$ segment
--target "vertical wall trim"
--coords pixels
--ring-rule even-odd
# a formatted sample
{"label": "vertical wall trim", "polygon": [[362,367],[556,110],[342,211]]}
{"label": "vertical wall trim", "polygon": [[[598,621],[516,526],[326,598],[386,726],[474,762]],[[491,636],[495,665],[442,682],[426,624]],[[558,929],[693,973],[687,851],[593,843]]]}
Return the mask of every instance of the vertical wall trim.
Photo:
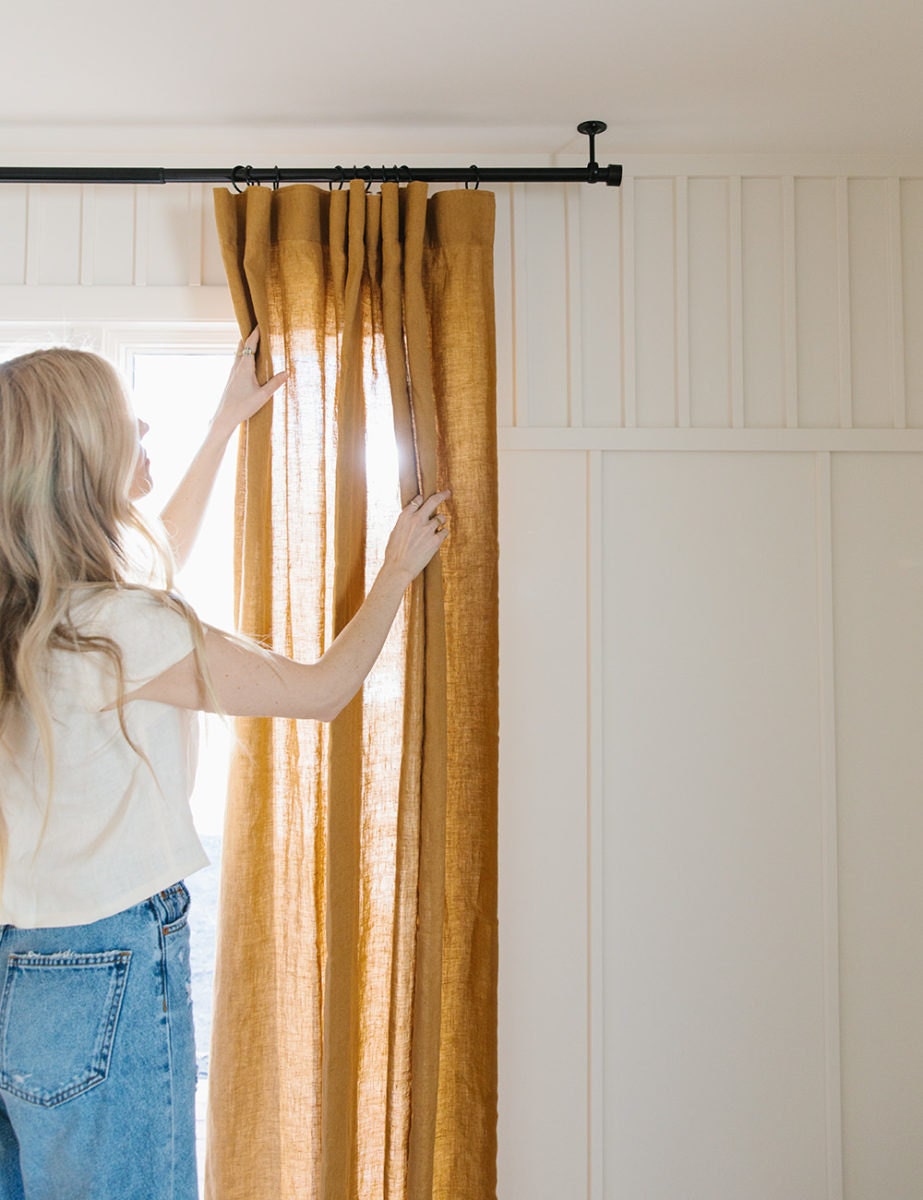
{"label": "vertical wall trim", "polygon": [[565,214],[565,249],[567,268],[567,302],[566,306],[567,320],[568,425],[582,428],[584,423],[582,368],[583,354],[582,331],[581,238],[580,191],[566,187],[564,196]]}
{"label": "vertical wall trim", "polygon": [[637,428],[637,411],[635,277],[634,178],[623,177],[620,208],[622,269],[621,273],[622,289],[622,389],[623,425],[628,428]]}
{"label": "vertical wall trim", "polygon": [[889,318],[891,361],[891,391],[895,428],[907,428],[907,403],[905,373],[903,285],[901,189],[901,180],[897,176],[887,179],[888,209],[888,274],[890,289]]}
{"label": "vertical wall trim", "polygon": [[842,1072],[841,1067],[840,956],[838,867],[838,814],[837,791],[834,607],[833,585],[832,456],[829,451],[816,455],[816,500],[818,575],[819,682],[820,711],[821,789],[823,841],[824,942],[825,1046],[827,1156],[827,1200],[843,1200]]}
{"label": "vertical wall trim", "polygon": [[742,185],[740,176],[732,176],[729,180],[729,230],[728,262],[729,278],[729,323],[731,407],[730,419],[732,428],[742,428],[745,423],[744,396],[743,331],[742,222]]}
{"label": "vertical wall trim", "polygon": [[835,186],[836,200],[836,242],[837,264],[838,330],[839,392],[840,428],[853,428],[852,403],[850,288],[848,180],[844,177],[837,177]]}
{"label": "vertical wall trim", "polygon": [[675,375],[675,397],[677,425],[681,428],[689,428],[691,424],[690,375],[689,251],[688,176],[679,176],[675,178],[674,201],[674,278],[675,295],[674,318],[676,342]]}
{"label": "vertical wall trim", "polygon": [[528,360],[527,297],[528,293],[526,200],[524,184],[515,184],[511,188],[512,304],[513,316],[514,356],[513,421],[514,426],[528,425]]}
{"label": "vertical wall trim", "polygon": [[790,175],[782,178],[783,285],[783,336],[785,403],[785,424],[787,428],[797,428],[799,424],[798,403],[797,307],[795,216],[795,178]]}
{"label": "vertical wall trim", "polygon": [[94,281],[95,253],[95,231],[96,193],[94,185],[82,185],[81,190],[81,227],[79,257],[79,278],[81,286],[92,286]]}
{"label": "vertical wall trim", "polygon": [[26,247],[25,284],[29,286],[38,285],[40,277],[40,241],[41,223],[40,216],[41,194],[41,185],[29,184],[27,190],[26,223]]}
{"label": "vertical wall trim", "polygon": [[587,668],[588,806],[587,819],[588,1005],[588,1200],[605,1200],[604,1043],[604,968],[606,945],[603,923],[604,905],[604,688],[604,621],[603,572],[604,548],[603,451],[590,451],[587,456]]}
{"label": "vertical wall trim", "polygon": [[188,234],[188,264],[187,273],[189,287],[201,287],[203,277],[204,212],[204,184],[189,184],[188,216],[187,222]]}
{"label": "vertical wall trim", "polygon": [[146,185],[135,185],[133,268],[133,282],[135,286],[143,287],[147,285],[148,240],[149,222],[149,194]]}

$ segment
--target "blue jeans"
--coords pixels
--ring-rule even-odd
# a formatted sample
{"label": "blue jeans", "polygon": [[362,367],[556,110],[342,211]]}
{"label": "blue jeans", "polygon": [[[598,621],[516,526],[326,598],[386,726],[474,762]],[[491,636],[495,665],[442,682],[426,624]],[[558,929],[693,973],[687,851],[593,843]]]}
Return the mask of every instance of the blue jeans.
{"label": "blue jeans", "polygon": [[140,904],[90,925],[33,930],[0,925],[0,1199],[5,1200],[196,1200],[195,1121],[195,1056],[187,921],[189,893],[182,882]]}

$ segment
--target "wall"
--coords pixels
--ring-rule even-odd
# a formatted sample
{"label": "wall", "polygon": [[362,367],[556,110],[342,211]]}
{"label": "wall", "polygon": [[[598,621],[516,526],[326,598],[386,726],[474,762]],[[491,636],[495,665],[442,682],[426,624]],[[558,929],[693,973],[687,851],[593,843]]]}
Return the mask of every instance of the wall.
{"label": "wall", "polygon": [[923,460],[920,331],[923,314],[923,201],[919,165],[671,159],[627,161],[622,192],[527,190],[511,198],[509,294],[503,288],[503,453],[504,935],[505,1195],[605,1197],[609,1200],[912,1200],[923,1194],[923,1040],[917,1015],[923,1000],[920,717],[923,712]]}
{"label": "wall", "polygon": [[[501,1200],[920,1200],[923,1175],[923,1011],[921,762],[923,499],[923,162],[626,158],[623,189],[498,188],[497,279],[502,491],[501,1070]],[[0,319],[227,320],[230,316],[205,189],[0,188]]]}

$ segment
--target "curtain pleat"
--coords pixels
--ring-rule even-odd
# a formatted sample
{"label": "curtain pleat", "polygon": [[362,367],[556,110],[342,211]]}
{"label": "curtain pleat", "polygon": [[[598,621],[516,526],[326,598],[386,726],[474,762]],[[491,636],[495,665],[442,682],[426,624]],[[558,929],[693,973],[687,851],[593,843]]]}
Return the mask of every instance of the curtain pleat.
{"label": "curtain pleat", "polygon": [[485,226],[467,192],[437,193],[428,209],[428,247],[424,275],[433,346],[434,392],[438,399],[438,468],[451,483],[459,513],[476,514],[476,520],[458,520],[442,557],[447,672],[444,711],[450,716],[453,733],[446,747],[445,891],[443,933],[444,959],[434,1197],[494,1195],[497,1182],[480,1155],[468,1155],[467,1146],[482,1147],[496,1137],[496,1037],[485,1037],[485,1031],[496,1028],[497,918],[497,868],[496,786],[498,766],[498,711],[491,682],[499,654],[496,474],[495,333],[493,312],[492,231]]}
{"label": "curtain pleat", "polygon": [[[403,612],[365,689],[328,728],[312,722],[241,721],[226,822],[211,1067],[206,1195],[215,1200],[319,1197],[323,1200],[487,1200],[496,1190],[496,967],[497,597],[495,389],[492,277],[493,195],[445,191],[428,200],[424,184],[385,185],[376,197],[355,182],[347,191],[298,187],[215,193],[216,216],[234,307],[243,334],[259,322],[261,378],[284,360],[290,381],[241,436],[236,544],[239,628],[297,659],[315,660],[356,612],[377,569],[394,515],[416,494],[451,486],[451,537],[407,595]],[[385,424],[394,431],[396,462],[376,452]]]}

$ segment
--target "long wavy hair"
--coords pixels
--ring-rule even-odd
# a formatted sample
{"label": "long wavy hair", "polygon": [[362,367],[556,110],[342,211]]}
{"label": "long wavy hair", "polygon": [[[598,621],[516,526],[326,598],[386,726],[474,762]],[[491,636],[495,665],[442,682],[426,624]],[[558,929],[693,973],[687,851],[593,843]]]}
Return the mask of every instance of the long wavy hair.
{"label": "long wavy hair", "polygon": [[54,767],[52,727],[43,669],[49,650],[103,653],[113,665],[119,681],[118,713],[123,733],[129,741],[124,718],[124,686],[120,650],[112,639],[85,635],[71,622],[69,602],[74,585],[102,589],[144,587],[187,618],[191,628],[201,671],[204,663],[202,626],[188,605],[173,593],[173,560],[164,536],[147,523],[132,501],[131,488],[139,453],[138,427],[119,376],[107,361],[88,351],[56,348],[33,352],[0,364],[0,741],[14,708],[25,707],[35,724],[48,768],[50,800]]}

